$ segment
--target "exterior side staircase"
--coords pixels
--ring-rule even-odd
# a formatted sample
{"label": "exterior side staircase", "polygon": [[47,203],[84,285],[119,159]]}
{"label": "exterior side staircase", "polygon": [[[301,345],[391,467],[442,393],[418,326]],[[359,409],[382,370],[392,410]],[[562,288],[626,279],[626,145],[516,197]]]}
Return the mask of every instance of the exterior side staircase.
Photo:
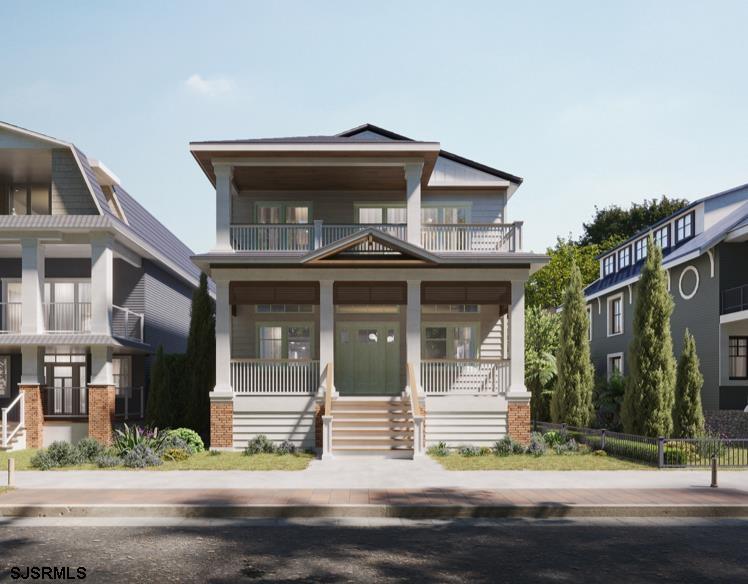
{"label": "exterior side staircase", "polygon": [[332,428],[332,452],[333,456],[346,455],[354,455],[358,456],[375,455],[397,458],[412,458],[414,445],[414,423],[408,398],[396,397],[339,397],[332,401],[332,414],[334,421]]}
{"label": "exterior side staircase", "polygon": [[[7,444],[3,444],[1,437],[0,440],[0,451],[12,451],[21,450],[26,448],[26,441],[25,428],[22,427],[15,431],[19,424],[15,422],[8,422],[7,427],[7,436],[13,436],[8,439]],[[2,428],[0,426],[0,432],[2,432]]]}
{"label": "exterior side staircase", "polygon": [[[23,424],[25,417],[25,399],[22,392],[6,407],[2,408],[0,422],[0,450],[6,451],[19,450],[26,448],[26,433]],[[11,419],[15,416],[21,422]]]}

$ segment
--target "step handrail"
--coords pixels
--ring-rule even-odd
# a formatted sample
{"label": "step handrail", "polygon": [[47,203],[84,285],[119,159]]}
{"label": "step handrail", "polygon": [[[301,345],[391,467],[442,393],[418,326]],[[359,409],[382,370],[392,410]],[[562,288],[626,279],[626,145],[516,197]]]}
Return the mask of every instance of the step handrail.
{"label": "step handrail", "polygon": [[324,415],[332,417],[332,404],[333,382],[333,368],[331,363],[327,363],[325,370],[325,404]]}
{"label": "step handrail", "polygon": [[418,396],[418,389],[414,369],[412,363],[408,363],[408,385],[410,389],[411,408],[414,416],[422,416]]}
{"label": "step handrail", "polygon": [[[2,447],[7,448],[10,442],[17,433],[24,427],[25,407],[24,393],[22,391],[8,406],[2,409]],[[12,432],[8,434],[8,424],[7,420],[8,414],[17,404],[19,408],[19,422]]]}
{"label": "step handrail", "polygon": [[413,456],[416,458],[423,456],[425,445],[424,422],[424,418],[419,399],[419,390],[414,368],[412,363],[408,363],[407,368],[408,382],[414,428],[413,441]]}

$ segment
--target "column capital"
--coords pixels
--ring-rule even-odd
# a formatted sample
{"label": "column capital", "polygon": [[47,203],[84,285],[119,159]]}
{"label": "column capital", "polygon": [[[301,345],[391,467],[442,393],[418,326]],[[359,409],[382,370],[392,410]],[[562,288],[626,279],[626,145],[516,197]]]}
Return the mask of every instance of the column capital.
{"label": "column capital", "polygon": [[423,162],[408,162],[403,165],[404,175],[407,181],[410,178],[416,178],[420,179],[423,170],[424,164]]}
{"label": "column capital", "polygon": [[216,178],[225,178],[232,179],[234,174],[234,166],[229,163],[216,161],[213,161],[212,163],[214,171]]}

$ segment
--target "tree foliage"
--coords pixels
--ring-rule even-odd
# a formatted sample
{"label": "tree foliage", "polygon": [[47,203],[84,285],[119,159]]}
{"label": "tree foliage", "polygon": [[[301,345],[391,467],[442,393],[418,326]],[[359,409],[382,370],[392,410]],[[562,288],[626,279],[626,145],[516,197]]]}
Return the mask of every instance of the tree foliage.
{"label": "tree foliage", "polygon": [[531,405],[531,414],[533,419],[543,421],[549,419],[549,391],[557,374],[555,354],[558,348],[560,329],[560,318],[557,313],[534,306],[526,308],[525,315],[525,382],[532,394]]}
{"label": "tree foliage", "polygon": [[704,433],[704,418],[701,401],[701,391],[704,382],[697,353],[695,339],[687,328],[684,335],[683,351],[678,363],[675,390],[675,404],[673,414],[674,435],[678,437],[689,438],[700,436]]}
{"label": "tree foliage", "polygon": [[148,401],[146,411],[146,420],[149,425],[161,428],[175,428],[184,425],[188,400],[187,387],[187,362],[184,354],[166,354],[163,350],[163,346],[159,346],[151,371]]}
{"label": "tree foliage", "polygon": [[571,273],[564,295],[560,327],[560,342],[557,354],[558,379],[551,400],[551,417],[554,422],[582,426],[588,425],[592,414],[592,398],[594,382],[594,372],[590,356],[590,347],[588,333],[589,325],[582,285],[582,276],[576,264],[572,264]]}
{"label": "tree foliage", "polygon": [[662,266],[662,252],[650,236],[647,242],[648,254],[638,283],[633,325],[633,338],[628,351],[629,368],[622,410],[622,422],[626,432],[653,437],[670,435],[673,429],[672,414],[674,399],[675,371],[670,322],[674,302],[667,289],[667,276]]}

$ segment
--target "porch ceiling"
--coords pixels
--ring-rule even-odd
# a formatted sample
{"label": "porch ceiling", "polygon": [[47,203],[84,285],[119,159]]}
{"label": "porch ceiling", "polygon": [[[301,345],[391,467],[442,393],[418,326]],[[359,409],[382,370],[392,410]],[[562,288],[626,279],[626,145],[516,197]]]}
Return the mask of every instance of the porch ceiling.
{"label": "porch ceiling", "polygon": [[324,190],[402,190],[404,198],[405,181],[403,169],[399,167],[367,166],[332,166],[310,167],[279,167],[237,167],[234,172],[234,180],[238,190],[287,190],[291,191]]}

